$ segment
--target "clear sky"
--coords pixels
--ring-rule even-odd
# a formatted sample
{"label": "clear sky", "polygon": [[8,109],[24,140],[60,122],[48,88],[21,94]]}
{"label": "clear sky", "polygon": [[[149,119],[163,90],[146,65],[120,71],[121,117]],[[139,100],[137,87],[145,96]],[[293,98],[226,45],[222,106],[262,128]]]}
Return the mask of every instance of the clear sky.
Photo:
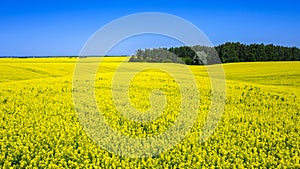
{"label": "clear sky", "polygon": [[[189,21],[195,25],[205,33],[214,45],[217,45],[229,41],[245,43],[272,43],[276,45],[291,46],[295,46],[300,47],[300,1],[282,0],[278,1],[274,0],[255,0],[235,1],[231,0],[217,1],[200,0],[194,1],[188,0],[176,1],[162,0],[140,1],[130,0],[116,1],[84,0],[0,0],[0,56],[23,56],[42,55],[46,56],[53,55],[78,55],[81,49],[90,36],[96,31],[106,24],[120,17],[134,13],[147,12],[160,12],[172,14],[180,17]],[[180,45],[177,41],[164,37],[152,36],[128,38],[128,41],[120,44],[113,49],[110,54],[131,54],[136,48],[153,47],[166,47]]]}

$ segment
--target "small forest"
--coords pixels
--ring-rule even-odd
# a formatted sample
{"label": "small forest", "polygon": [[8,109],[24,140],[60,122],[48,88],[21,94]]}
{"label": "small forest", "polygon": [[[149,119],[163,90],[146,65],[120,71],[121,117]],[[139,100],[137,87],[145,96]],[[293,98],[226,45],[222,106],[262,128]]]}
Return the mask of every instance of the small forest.
{"label": "small forest", "polygon": [[130,62],[166,62],[185,63],[189,65],[218,64],[217,63],[249,62],[266,61],[300,61],[300,49],[296,47],[287,47],[270,44],[267,45],[263,44],[242,44],[238,42],[227,42],[227,43],[212,47],[196,45],[197,46],[186,46],[166,48],[140,49],[135,52],[135,55],[130,58]]}

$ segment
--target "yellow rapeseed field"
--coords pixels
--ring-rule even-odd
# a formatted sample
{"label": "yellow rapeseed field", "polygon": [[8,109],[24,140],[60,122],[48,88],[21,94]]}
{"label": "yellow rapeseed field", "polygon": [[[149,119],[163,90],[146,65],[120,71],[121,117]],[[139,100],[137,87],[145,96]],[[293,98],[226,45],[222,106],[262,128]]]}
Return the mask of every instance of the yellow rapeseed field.
{"label": "yellow rapeseed field", "polygon": [[[200,96],[196,121],[183,139],[166,151],[162,152],[153,148],[158,153],[154,156],[147,156],[139,158],[133,158],[117,155],[98,145],[86,131],[84,126],[78,116],[73,96],[75,91],[73,77],[76,64],[76,58],[40,58],[38,59],[0,59],[0,168],[145,168],[197,168],[201,167],[214,168],[300,168],[300,62],[280,62],[236,63],[223,65],[226,75],[226,95],[225,110],[217,127],[213,134],[204,142],[199,141],[203,127],[211,105],[211,82],[205,66],[189,66],[196,79],[198,91],[191,91]],[[133,107],[143,114],[152,108],[163,112],[149,122],[138,122],[128,119],[117,110],[112,95],[112,83],[116,70],[123,60],[127,67],[120,72],[125,75],[139,67],[149,67],[152,63],[128,63],[126,57],[108,57],[103,60],[95,77],[95,96],[97,105],[106,122],[112,129],[125,136],[136,138],[154,137],[166,131],[177,122],[181,106],[193,106],[191,105],[181,105],[180,86],[176,78],[164,71],[152,68],[147,69],[135,74],[129,85],[128,96]],[[123,145],[113,145],[109,148],[113,150]],[[93,59],[87,60],[87,68]],[[165,63],[173,66],[177,64]],[[186,78],[184,74],[180,78]]]}

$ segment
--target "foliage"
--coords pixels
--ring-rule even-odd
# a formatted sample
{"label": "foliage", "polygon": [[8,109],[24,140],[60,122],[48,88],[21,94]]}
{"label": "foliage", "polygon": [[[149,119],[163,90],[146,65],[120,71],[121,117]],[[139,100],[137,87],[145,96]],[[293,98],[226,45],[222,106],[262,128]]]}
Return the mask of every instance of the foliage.
{"label": "foliage", "polygon": [[[200,55],[196,52],[202,52],[206,53],[207,57],[207,64],[216,64],[222,62],[222,63],[245,62],[268,61],[300,61],[300,49],[295,47],[290,47],[276,46],[272,44],[267,45],[261,44],[251,44],[249,45],[238,43],[227,42],[227,43],[213,47],[201,46],[198,45],[190,47],[186,46],[166,48],[152,49],[138,50],[134,56],[129,61],[136,62],[161,62],[163,59],[172,57],[175,64],[177,57],[181,58],[186,64],[191,65],[201,65],[206,64],[199,60],[195,57]],[[221,59],[218,62],[218,56]]]}

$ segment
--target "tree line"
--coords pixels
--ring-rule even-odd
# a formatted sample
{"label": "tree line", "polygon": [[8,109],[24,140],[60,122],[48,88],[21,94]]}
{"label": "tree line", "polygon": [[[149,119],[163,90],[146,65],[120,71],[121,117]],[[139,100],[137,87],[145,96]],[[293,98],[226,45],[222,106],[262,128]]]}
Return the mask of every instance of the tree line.
{"label": "tree line", "polygon": [[135,55],[130,58],[130,62],[161,62],[184,63],[191,65],[216,64],[222,62],[222,63],[245,62],[268,61],[300,61],[300,49],[296,47],[289,47],[279,46],[271,44],[266,45],[264,44],[242,44],[238,42],[228,42],[214,47],[202,46],[198,45],[189,47],[189,46],[174,47],[168,48],[140,49],[135,52]]}

